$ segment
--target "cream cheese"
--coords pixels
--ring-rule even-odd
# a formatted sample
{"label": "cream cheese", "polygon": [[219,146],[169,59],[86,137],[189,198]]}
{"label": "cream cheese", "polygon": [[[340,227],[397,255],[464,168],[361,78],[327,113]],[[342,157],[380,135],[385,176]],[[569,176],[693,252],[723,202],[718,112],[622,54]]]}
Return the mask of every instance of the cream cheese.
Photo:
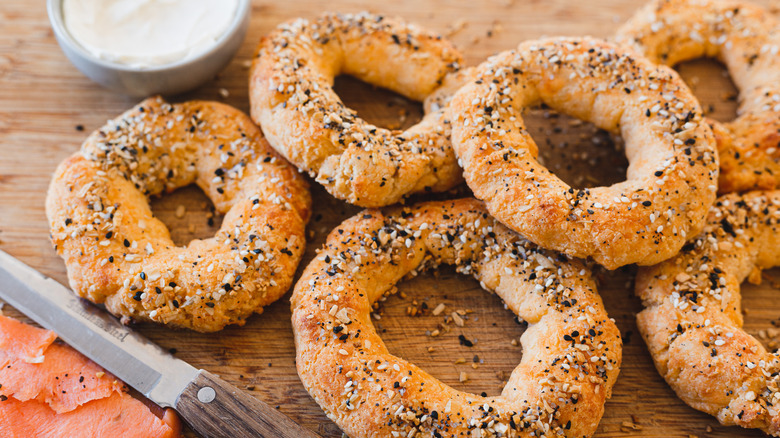
{"label": "cream cheese", "polygon": [[227,31],[237,12],[238,0],[63,0],[62,9],[65,26],[72,37],[86,50],[95,56],[104,60],[140,68],[151,68],[192,58],[208,50]]}

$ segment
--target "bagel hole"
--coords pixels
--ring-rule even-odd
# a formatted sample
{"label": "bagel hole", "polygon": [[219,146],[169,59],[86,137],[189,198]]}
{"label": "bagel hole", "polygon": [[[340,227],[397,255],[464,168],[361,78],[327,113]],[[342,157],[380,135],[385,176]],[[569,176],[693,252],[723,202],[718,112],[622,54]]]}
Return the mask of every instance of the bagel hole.
{"label": "bagel hole", "polygon": [[608,186],[625,180],[628,163],[625,153],[622,137],[600,129],[591,123],[560,113],[542,104],[542,106],[527,109],[523,115],[527,129],[539,148],[538,161],[568,185],[576,189],[582,189],[601,186]]}
{"label": "bagel hole", "polygon": [[[526,324],[518,322],[514,314],[505,308],[500,298],[482,289],[477,281],[458,273],[450,266],[441,266],[437,270],[425,273],[397,284],[398,291],[379,301],[376,312],[382,319],[373,319],[374,326],[392,354],[405,359],[423,369],[446,384],[463,391],[490,396],[500,395],[508,377],[521,361],[523,351],[518,340],[525,330]],[[462,310],[462,326],[456,323],[451,314]],[[438,315],[432,314],[441,303],[446,308]],[[460,382],[461,373],[465,373],[466,381]]]}
{"label": "bagel hole", "polygon": [[368,84],[350,76],[342,75],[336,77],[333,88],[346,106],[356,111],[359,117],[374,125],[391,130],[405,130],[422,120],[423,112],[422,104],[404,97],[391,91]]}
{"label": "bagel hole", "polygon": [[746,332],[752,335],[762,343],[768,350],[773,351],[780,348],[780,300],[776,299],[780,289],[780,267],[762,272],[762,282],[760,286],[745,282],[741,285],[742,311],[744,318],[744,328]]}
{"label": "bagel hole", "polygon": [[713,59],[698,59],[681,63],[675,68],[700,102],[706,116],[721,122],[729,122],[737,117],[738,91],[727,70],[723,64]]}
{"label": "bagel hole", "polygon": [[149,199],[153,215],[167,226],[174,244],[178,246],[185,246],[194,239],[205,239],[213,237],[221,225],[223,217],[215,209],[211,201],[200,188],[195,185],[190,185],[173,191],[174,192]]}

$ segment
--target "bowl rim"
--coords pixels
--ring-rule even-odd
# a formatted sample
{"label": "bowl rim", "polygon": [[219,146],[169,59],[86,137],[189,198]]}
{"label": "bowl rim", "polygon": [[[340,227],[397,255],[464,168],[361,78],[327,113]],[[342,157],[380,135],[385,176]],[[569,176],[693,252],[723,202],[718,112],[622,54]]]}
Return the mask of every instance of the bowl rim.
{"label": "bowl rim", "polygon": [[234,34],[242,29],[243,22],[249,18],[251,10],[251,0],[238,0],[236,13],[228,27],[210,48],[193,57],[161,65],[141,68],[102,59],[87,51],[70,33],[65,25],[62,10],[63,0],[47,0],[47,11],[50,23],[57,38],[83,58],[94,64],[107,69],[124,72],[139,73],[153,73],[167,71],[190,65],[210,56],[224,48]]}

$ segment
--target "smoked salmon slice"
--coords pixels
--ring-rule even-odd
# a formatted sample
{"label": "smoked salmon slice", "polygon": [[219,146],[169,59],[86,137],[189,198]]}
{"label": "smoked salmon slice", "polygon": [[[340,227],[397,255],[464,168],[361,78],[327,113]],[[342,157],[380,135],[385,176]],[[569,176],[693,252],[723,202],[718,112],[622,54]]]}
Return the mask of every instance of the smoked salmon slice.
{"label": "smoked salmon slice", "polygon": [[2,424],[2,436],[10,438],[54,437],[82,438],[105,437],[119,438],[180,437],[180,427],[175,414],[171,410],[167,410],[163,419],[158,418],[142,403],[125,393],[115,393],[108,397],[91,401],[70,412],[58,414],[44,403],[34,400],[23,402],[10,398],[0,404],[0,424]]}
{"label": "smoked salmon slice", "polygon": [[0,315],[0,417],[0,428],[2,437],[20,438],[43,437],[146,437],[172,438],[181,436],[181,423],[173,410],[166,410],[162,418],[154,414],[146,405],[129,394],[126,385],[69,346],[54,343],[57,337],[54,332],[34,327]]}
{"label": "smoked salmon slice", "polygon": [[37,358],[43,355],[44,350],[53,343],[57,336],[54,332],[33,327],[10,318],[0,315],[0,364],[5,366],[9,360],[17,358],[20,359],[33,361]]}
{"label": "smoked salmon slice", "polygon": [[11,397],[23,402],[34,399],[45,403],[57,413],[69,412],[89,401],[108,397],[114,392],[126,391],[123,384],[92,361],[82,360],[83,356],[69,347],[53,343],[44,352],[41,363],[13,360],[0,370],[0,395]]}

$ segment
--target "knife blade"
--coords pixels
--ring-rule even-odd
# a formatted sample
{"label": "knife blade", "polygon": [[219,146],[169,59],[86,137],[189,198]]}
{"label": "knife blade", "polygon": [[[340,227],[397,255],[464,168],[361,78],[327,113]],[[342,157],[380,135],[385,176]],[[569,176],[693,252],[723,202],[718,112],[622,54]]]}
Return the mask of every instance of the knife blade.
{"label": "knife blade", "polygon": [[238,437],[249,436],[272,437],[313,437],[317,436],[268,405],[204,370],[200,370],[175,357],[139,334],[124,326],[106,312],[84,301],[58,282],[45,276],[0,249],[0,298],[44,327],[53,331],[67,343],[160,406],[174,408],[193,429],[205,437]]}

